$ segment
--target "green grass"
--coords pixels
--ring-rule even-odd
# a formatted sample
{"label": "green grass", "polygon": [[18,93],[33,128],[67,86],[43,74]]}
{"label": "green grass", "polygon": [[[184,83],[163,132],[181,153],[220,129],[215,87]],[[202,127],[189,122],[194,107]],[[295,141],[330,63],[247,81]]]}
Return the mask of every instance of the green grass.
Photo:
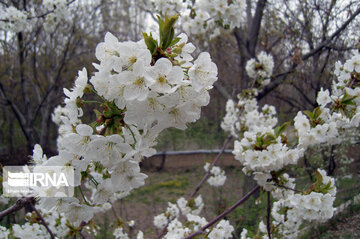
{"label": "green grass", "polygon": [[126,197],[124,201],[128,201],[139,200],[137,201],[147,204],[152,202],[150,201],[162,202],[166,202],[168,195],[176,196],[180,196],[185,194],[186,189],[189,184],[188,178],[184,176],[176,176],[176,178],[171,180],[163,181],[155,183],[149,184],[145,186],[133,191],[130,196]]}

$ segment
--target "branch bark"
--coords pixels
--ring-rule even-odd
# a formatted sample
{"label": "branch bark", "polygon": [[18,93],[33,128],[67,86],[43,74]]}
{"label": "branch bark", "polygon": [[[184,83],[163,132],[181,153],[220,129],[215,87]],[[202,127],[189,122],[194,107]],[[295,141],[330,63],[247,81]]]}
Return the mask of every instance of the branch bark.
{"label": "branch bark", "polygon": [[30,203],[32,203],[34,200],[35,199],[30,197],[28,198],[21,198],[17,200],[15,204],[6,209],[1,212],[0,213],[0,221],[6,216],[11,214],[22,209],[24,207]]}
{"label": "branch bark", "polygon": [[248,30],[247,39],[247,46],[251,57],[255,57],[255,51],[260,30],[262,18],[266,3],[267,0],[258,0],[255,14],[252,20],[251,26]]}

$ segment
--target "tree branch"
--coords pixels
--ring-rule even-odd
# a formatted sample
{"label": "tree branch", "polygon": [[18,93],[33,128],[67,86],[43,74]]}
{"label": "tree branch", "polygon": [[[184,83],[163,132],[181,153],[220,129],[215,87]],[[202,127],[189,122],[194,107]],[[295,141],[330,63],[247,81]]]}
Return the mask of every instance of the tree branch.
{"label": "tree branch", "polygon": [[1,97],[5,100],[7,105],[9,105],[19,123],[21,129],[26,139],[29,140],[30,138],[26,129],[26,121],[24,116],[17,106],[18,105],[15,105],[13,101],[11,101],[8,97],[5,92],[4,87],[0,81],[0,93]]}
{"label": "tree branch", "polygon": [[21,198],[17,200],[15,204],[6,209],[1,212],[0,213],[0,221],[6,216],[20,210],[21,209],[33,201],[34,201],[34,198],[30,197],[28,198]]}
{"label": "tree branch", "polygon": [[40,213],[35,207],[31,201],[30,200],[29,204],[31,207],[34,212],[35,210],[35,212],[39,218],[41,222],[41,223],[46,229],[49,232],[51,239],[55,239],[53,232],[51,230],[46,223],[43,217]]}
{"label": "tree branch", "polygon": [[193,233],[184,239],[189,239],[194,237],[198,235],[203,233],[205,230],[213,225],[218,221],[223,218],[228,214],[238,207],[240,205],[249,199],[251,195],[252,195],[260,189],[260,186],[258,185],[255,187],[248,193],[232,206],[219,215],[213,219],[199,230]]}
{"label": "tree branch", "polygon": [[251,26],[248,30],[247,38],[248,36],[247,42],[247,46],[250,53],[251,57],[255,57],[255,51],[259,34],[261,25],[262,18],[266,3],[267,0],[258,0],[254,17],[252,20]]}
{"label": "tree branch", "polygon": [[34,111],[35,113],[34,112],[31,122],[32,125],[34,123],[39,112],[42,107],[46,101],[53,91],[54,91],[58,88],[57,83],[58,83],[60,79],[61,73],[63,69],[66,65],[66,61],[68,53],[70,49],[70,45],[73,35],[75,31],[75,21],[74,24],[72,28],[72,34],[70,34],[70,36],[64,50],[63,55],[60,62],[60,66],[57,71],[56,73],[55,82],[45,94],[40,103]]}
{"label": "tree branch", "polygon": [[[350,17],[347,21],[345,21],[339,29],[332,34],[329,38],[322,42],[314,49],[308,53],[302,56],[302,61],[304,61],[308,59],[316,54],[320,52],[330,44],[332,40],[339,36],[341,32],[345,30],[348,25],[360,14],[360,8],[358,8]],[[290,69],[283,73],[281,73],[273,77],[271,77],[272,81],[272,83],[266,87],[265,87],[263,91],[258,94],[257,99],[258,100],[259,100],[264,97],[269,93],[276,88],[281,84],[288,74],[292,73],[298,65],[294,64],[290,67]]]}
{"label": "tree branch", "polygon": [[326,40],[324,41],[318,46],[313,50],[303,56],[302,59],[304,61],[309,58],[321,51],[324,48],[335,38],[344,30],[346,29],[346,28],[352,21],[356,17],[360,14],[360,8],[358,8],[342,26],[336,31]]}

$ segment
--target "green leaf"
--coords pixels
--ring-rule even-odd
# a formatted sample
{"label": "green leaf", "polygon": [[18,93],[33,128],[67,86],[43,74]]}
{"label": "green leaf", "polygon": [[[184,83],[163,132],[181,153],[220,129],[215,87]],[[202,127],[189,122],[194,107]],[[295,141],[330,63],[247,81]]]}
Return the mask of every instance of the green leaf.
{"label": "green leaf", "polygon": [[101,116],[101,112],[100,112],[96,109],[93,110],[96,115],[96,118],[100,118]]}
{"label": "green leaf", "polygon": [[346,105],[353,105],[356,104],[352,101],[358,96],[350,96],[345,90],[345,93],[341,100],[342,103]]}
{"label": "green leaf", "polygon": [[313,112],[315,112],[313,114],[315,119],[319,117],[321,115],[321,111],[320,107],[316,107],[318,108],[315,108]]}
{"label": "green leaf", "polygon": [[158,43],[154,38],[153,40],[152,34],[148,35],[145,33],[143,33],[144,40],[146,45],[147,45],[147,47],[152,55],[156,52],[156,48],[158,47]]}
{"label": "green leaf", "polygon": [[290,125],[291,124],[289,120],[288,122],[283,123],[281,126],[277,126],[274,130],[275,134],[276,137],[280,136]]}
{"label": "green leaf", "polygon": [[174,39],[173,39],[170,44],[169,47],[173,46],[178,43],[178,42],[182,39],[178,37]]}
{"label": "green leaf", "polygon": [[159,15],[157,16],[158,20],[159,27],[160,37],[160,42],[162,38],[161,32],[162,34],[164,27],[164,21]]}
{"label": "green leaf", "polygon": [[170,16],[172,17],[167,17],[167,15],[165,15],[165,21],[160,18],[160,16],[157,16],[159,21],[160,39],[160,48],[165,51],[170,45],[172,43],[174,35],[174,25],[177,19],[178,19],[178,15]]}
{"label": "green leaf", "polygon": [[320,183],[321,184],[323,180],[323,178],[319,171],[317,171],[315,172],[316,176],[315,174],[316,178],[316,183]]}
{"label": "green leaf", "polygon": [[353,100],[357,97],[351,97],[353,98],[349,98],[345,100],[342,100],[341,102],[346,105],[356,105],[354,101]]}
{"label": "green leaf", "polygon": [[102,124],[103,123],[99,123],[95,121],[91,123],[90,122],[90,127],[92,127],[94,129]]}
{"label": "green leaf", "polygon": [[307,110],[303,111],[304,114],[308,116],[309,119],[313,119],[314,118],[314,114],[311,112]]}

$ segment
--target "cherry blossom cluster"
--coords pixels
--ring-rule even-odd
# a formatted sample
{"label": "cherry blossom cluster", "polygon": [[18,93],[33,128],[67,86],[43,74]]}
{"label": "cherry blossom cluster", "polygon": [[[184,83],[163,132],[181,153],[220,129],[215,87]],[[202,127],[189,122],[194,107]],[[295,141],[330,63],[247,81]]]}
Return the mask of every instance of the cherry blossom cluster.
{"label": "cherry blossom cluster", "polygon": [[[109,204],[128,195],[132,190],[144,185],[147,175],[141,173],[139,164],[144,157],[149,157],[155,153],[156,138],[162,130],[171,127],[185,129],[187,124],[199,120],[201,108],[209,103],[209,91],[217,78],[217,67],[211,60],[209,53],[201,52],[195,61],[191,55],[196,48],[188,42],[185,34],[174,37],[174,24],[177,17],[165,18],[165,21],[159,18],[160,32],[159,37],[144,33],[144,40],[136,42],[119,42],[117,38],[110,33],[106,34],[104,42],[98,44],[95,55],[100,64],[93,64],[98,71],[89,79],[85,68],[80,71],[72,89],[64,89],[65,98],[64,105],[56,108],[52,119],[59,125],[58,154],[49,158],[44,154],[40,145],[35,145],[32,158],[33,163],[38,166],[73,166],[75,170],[74,188],[81,193],[82,198],[39,198],[39,208],[51,212],[61,213],[73,231],[90,221],[97,212],[111,209]],[[194,201],[196,208],[190,208],[186,200],[182,198],[177,201],[181,212],[197,215],[203,207],[201,197]],[[94,106],[96,119],[91,123],[82,123],[85,105]],[[173,233],[179,228],[179,223],[168,221]],[[115,233],[120,238],[126,238],[124,233],[120,227]],[[171,210],[165,215],[175,215]],[[167,238],[173,238],[170,234]]]}
{"label": "cherry blossom cluster", "polygon": [[154,217],[154,224],[157,228],[162,229],[168,226],[172,220],[176,219],[180,216],[180,212],[185,215],[185,216],[189,214],[198,216],[203,208],[204,206],[203,201],[201,195],[193,199],[192,203],[189,203],[186,199],[182,197],[178,199],[176,204],[168,203],[168,207],[165,212],[158,215]]}
{"label": "cherry blossom cluster", "polygon": [[51,32],[55,29],[56,25],[65,19],[69,17],[69,10],[67,5],[70,3],[66,0],[43,0],[41,5],[28,7],[26,10],[21,10],[11,6],[4,8],[0,8],[0,29],[6,31],[14,32],[16,33],[25,31],[26,32],[32,30],[32,26],[36,25],[37,21],[44,18],[43,25],[46,32]]}
{"label": "cherry blossom cluster", "polygon": [[[182,239],[203,227],[208,223],[207,220],[199,215],[204,205],[200,194],[197,198],[189,200],[189,201],[184,198],[179,198],[176,204],[168,203],[168,206],[164,213],[162,213],[154,217],[154,224],[157,228],[162,229],[166,228],[166,233],[163,238],[166,239]],[[205,231],[207,238],[212,239],[227,239],[232,237],[232,233],[234,229],[227,220],[221,220],[216,226],[210,229],[206,229]],[[185,218],[185,224],[180,221],[180,217]]]}
{"label": "cherry blossom cluster", "polygon": [[44,7],[44,8],[50,13],[46,15],[44,23],[44,27],[45,31],[50,32],[54,31],[55,28],[60,22],[69,17],[69,12],[67,4],[67,0],[43,0],[42,3]]}
{"label": "cherry blossom cluster", "polygon": [[[278,121],[276,115],[276,110],[274,106],[269,105],[265,104],[259,112],[258,102],[253,98],[253,94],[249,95],[238,95],[239,100],[236,104],[232,99],[229,99],[226,104],[226,114],[221,124],[222,129],[226,131],[231,133],[234,137],[238,137],[239,133],[246,131],[253,132],[261,132],[260,128],[266,128],[271,129],[276,125]],[[255,93],[257,92],[255,89]]]}
{"label": "cherry blossom cluster", "polygon": [[[312,146],[324,143],[337,144],[342,142],[343,138],[338,136],[342,133],[347,132],[349,128],[353,129],[358,127],[359,123],[359,119],[358,106],[359,100],[358,96],[360,91],[357,87],[359,79],[359,75],[356,71],[359,60],[359,54],[357,53],[343,65],[337,62],[335,73],[339,79],[333,83],[333,93],[330,97],[329,91],[321,89],[318,95],[317,101],[320,106],[316,108],[313,112],[307,111],[299,112],[294,119],[294,124],[298,137],[298,144],[289,147],[286,136],[282,133],[286,129],[286,125],[275,127],[277,121],[275,117],[275,110],[269,110],[271,107],[265,105],[262,111],[271,111],[268,117],[260,112],[258,112],[257,101],[253,98],[243,101],[241,99],[237,105],[231,100],[227,102],[227,113],[222,124],[223,129],[232,133],[236,137],[240,138],[234,142],[234,150],[235,158],[243,164],[245,173],[255,173],[255,178],[263,187],[268,184],[274,178],[270,173],[279,171],[289,164],[296,164],[298,159],[302,157],[304,152],[310,144]],[[326,107],[330,102],[330,107]]]}
{"label": "cherry blossom cluster", "polygon": [[319,105],[313,112],[305,111],[305,115],[300,111],[294,119],[295,123],[294,124],[299,136],[299,143],[305,148],[311,145],[322,144],[324,143],[332,145],[341,143],[344,139],[346,137],[352,136],[352,140],[357,140],[358,135],[356,129],[360,123],[360,88],[357,86],[360,79],[359,69],[360,59],[360,53],[355,53],[350,59],[346,61],[344,65],[339,62],[336,63],[335,68],[335,74],[338,80],[333,82],[331,95],[329,91],[321,89],[318,94],[317,101]]}
{"label": "cherry blossom cluster", "polygon": [[28,12],[21,11],[16,8],[12,6],[10,6],[10,7],[2,9],[0,9],[1,20],[0,23],[0,29],[7,31],[13,32],[17,33],[18,32],[24,31],[28,26],[27,17],[28,19]]}
{"label": "cherry blossom cluster", "polygon": [[249,77],[253,79],[256,79],[258,83],[262,86],[267,86],[270,82],[270,78],[272,74],[274,66],[274,61],[272,55],[266,53],[262,51],[257,55],[256,59],[253,58],[247,61],[245,68],[246,71]]}
{"label": "cherry blossom cluster", "polygon": [[[304,193],[293,193],[289,196],[274,203],[271,214],[274,220],[272,222],[275,230],[275,234],[279,234],[286,238],[297,238],[299,230],[299,228],[304,221],[318,221],[322,222],[332,218],[335,210],[333,207],[333,203],[335,199],[336,192],[335,181],[333,178],[327,176],[325,171],[318,169],[316,173],[317,175],[317,181],[312,185],[312,190]],[[263,233],[266,233],[266,230],[262,230]]]}
{"label": "cherry blossom cluster", "polygon": [[175,15],[181,12],[185,7],[186,9],[186,3],[182,2],[184,1],[170,0],[152,0],[151,3],[157,12],[161,13],[161,14],[165,15],[165,13],[169,15]]}
{"label": "cherry blossom cluster", "polygon": [[299,147],[293,148],[289,148],[283,140],[284,136],[276,134],[275,129],[259,128],[259,131],[251,132],[246,131],[241,141],[235,141],[234,146],[234,151],[235,159],[240,161],[244,167],[243,171],[248,174],[253,172],[255,180],[266,190],[270,190],[274,188],[270,185],[274,185],[272,172],[276,172],[286,167],[284,166],[297,164],[299,158],[303,157],[304,149]]}
{"label": "cherry blossom cluster", "polygon": [[[38,217],[35,212],[27,213],[25,217],[27,221],[26,223],[20,226],[19,224],[13,224],[11,228],[8,229],[0,226],[0,238],[8,239],[9,238],[31,238],[35,237],[38,238],[45,239],[49,238],[49,234],[47,230],[44,225],[42,225]],[[47,225],[54,234],[59,238],[63,238],[68,234],[69,230],[66,224],[66,218],[62,215],[56,212],[49,212],[45,210],[39,210],[44,220],[49,223]]]}
{"label": "cherry blossom cluster", "polygon": [[[298,238],[299,234],[299,229],[303,222],[308,221],[318,221],[322,222],[331,218],[336,210],[333,207],[336,191],[335,182],[333,178],[327,176],[325,171],[318,169],[316,173],[317,177],[316,182],[312,185],[311,190],[299,193],[296,193],[291,190],[286,190],[287,195],[284,197],[277,197],[273,194],[278,201],[274,202],[271,209],[272,225],[271,229],[273,238]],[[268,238],[267,228],[264,222],[262,220],[259,224],[259,231],[261,238]],[[241,234],[241,238],[248,239],[253,237],[248,237],[248,231],[245,227]],[[295,187],[294,183],[291,187]]]}
{"label": "cherry blossom cluster", "polygon": [[210,185],[216,187],[223,186],[226,180],[226,178],[225,171],[220,168],[221,167],[215,166],[214,166],[210,168],[210,163],[206,163],[204,166],[205,171],[210,173],[211,176],[209,177],[207,181],[209,184]]}
{"label": "cherry blossom cluster", "polygon": [[181,26],[186,33],[193,35],[209,34],[214,37],[220,34],[220,28],[232,30],[236,27],[239,27],[244,20],[244,14],[246,7],[246,0],[234,0],[230,1],[216,0],[202,0],[192,1],[188,0],[183,2],[174,0],[153,0],[152,3],[156,11],[163,14],[173,15],[174,14],[180,14],[182,18]]}
{"label": "cherry blossom cluster", "polygon": [[[117,239],[127,239],[131,238],[129,236],[125,231],[123,225],[123,223],[121,223],[121,225],[115,228],[115,230],[113,232],[113,236]],[[136,239],[144,239],[144,233],[142,231],[138,231],[137,236],[136,234]],[[132,220],[128,222],[127,225],[129,228],[133,228],[135,226],[135,222]]]}
{"label": "cherry blossom cluster", "polygon": [[[222,124],[223,129],[229,132],[236,137],[234,144],[234,157],[241,162],[244,167],[243,171],[248,174],[253,174],[255,179],[262,189],[269,191],[277,201],[273,204],[272,213],[273,220],[271,228],[272,234],[287,238],[296,238],[300,225],[305,221],[323,221],[332,217],[334,212],[333,203],[335,199],[336,189],[334,179],[326,175],[326,172],[320,169],[316,172],[317,180],[308,191],[296,191],[295,186],[295,179],[289,177],[284,171],[285,166],[297,163],[307,149],[319,145],[333,145],[341,143],[345,139],[356,140],[359,135],[355,133],[359,125],[359,102],[359,88],[360,76],[359,71],[360,57],[359,53],[355,53],[344,65],[336,63],[335,71],[336,79],[332,85],[332,94],[327,90],[320,89],[317,99],[319,106],[312,111],[299,112],[294,119],[294,126],[298,140],[296,144],[290,144],[285,133],[289,123],[274,127],[277,123],[275,111],[267,118],[258,111],[257,102],[254,97],[246,101],[236,104],[232,101],[227,102],[227,113]],[[263,238],[268,238],[268,228],[261,222],[258,230],[263,233]],[[247,230],[243,229],[242,238],[247,238]],[[254,124],[248,125],[248,121]],[[256,119],[253,115],[257,115]]]}
{"label": "cherry blossom cluster", "polygon": [[239,101],[236,105],[232,100],[228,100],[226,108],[227,112],[221,125],[224,130],[230,132],[236,139],[234,143],[234,151],[235,159],[240,161],[244,167],[243,171],[248,174],[253,173],[256,181],[266,190],[274,190],[271,172],[275,172],[279,171],[285,166],[293,164],[297,164],[298,159],[303,156],[304,150],[302,147],[289,148],[282,132],[286,129],[286,124],[281,128],[274,128],[277,123],[276,112],[274,106],[264,105],[260,111],[256,100],[252,95],[243,97],[239,96]]}

